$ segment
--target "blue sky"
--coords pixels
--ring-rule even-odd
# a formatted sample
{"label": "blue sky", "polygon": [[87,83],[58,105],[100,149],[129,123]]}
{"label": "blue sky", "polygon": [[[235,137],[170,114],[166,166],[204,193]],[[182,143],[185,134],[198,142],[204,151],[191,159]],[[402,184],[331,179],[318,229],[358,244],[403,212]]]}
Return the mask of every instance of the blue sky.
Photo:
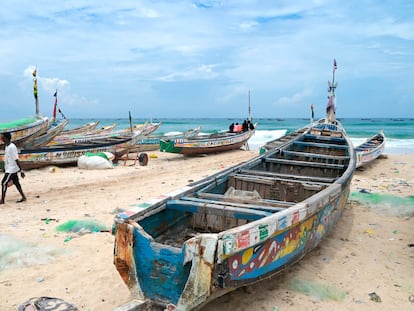
{"label": "blue sky", "polygon": [[310,105],[314,103],[316,116],[323,116],[327,102],[327,81],[332,79],[333,58],[337,60],[337,117],[414,117],[414,56],[414,2],[397,0],[341,1],[333,0],[265,1],[261,0],[215,1],[211,0],[187,1],[109,1],[103,0],[77,1],[19,1],[5,0],[0,13],[0,91],[2,95],[0,114],[0,120],[7,121],[34,115],[35,111],[31,71],[37,66],[41,114],[50,116],[54,100],[54,90],[58,89],[60,109],[70,118],[128,117],[129,110],[135,118],[201,117],[246,117],[249,89],[253,117],[284,118],[309,116]]}

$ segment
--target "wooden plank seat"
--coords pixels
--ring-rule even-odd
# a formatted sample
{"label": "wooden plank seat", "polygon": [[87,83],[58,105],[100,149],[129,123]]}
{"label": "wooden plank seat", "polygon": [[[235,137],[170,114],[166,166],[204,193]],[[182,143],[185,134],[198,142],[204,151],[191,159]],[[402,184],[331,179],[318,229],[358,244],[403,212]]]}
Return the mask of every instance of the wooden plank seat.
{"label": "wooden plank seat", "polygon": [[358,147],[373,147],[379,145],[379,143],[378,143],[366,142],[368,143],[364,143]]}
{"label": "wooden plank seat", "polygon": [[313,181],[320,182],[328,184],[332,183],[338,178],[334,177],[333,178],[327,177],[310,176],[304,175],[296,175],[280,173],[264,171],[249,169],[251,170],[239,170],[238,172],[246,175],[251,174],[257,176],[267,176],[273,178],[282,178],[288,180],[296,180],[309,181]]}
{"label": "wooden plank seat", "polygon": [[294,182],[302,185],[311,187],[312,186],[325,187],[330,185],[332,183],[310,180],[295,180],[284,178],[279,177],[277,178],[269,176],[259,176],[261,177],[244,174],[232,174],[231,177],[237,180],[247,181],[247,182],[272,185],[277,181],[286,182],[290,182],[290,183]]}
{"label": "wooden plank seat", "polygon": [[301,152],[289,150],[284,150],[283,153],[284,155],[301,156],[312,158],[316,158],[321,159],[336,161],[344,161],[349,159],[349,156],[342,156],[330,155],[313,153],[305,152]]}
{"label": "wooden plank seat", "polygon": [[305,140],[308,139],[315,140],[319,142],[324,141],[332,141],[339,144],[345,144],[346,142],[345,138],[341,137],[336,137],[324,136],[312,134],[305,134],[304,136]]}
{"label": "wooden plank seat", "polygon": [[166,209],[176,210],[178,211],[189,212],[194,214],[199,213],[222,216],[235,218],[236,219],[242,219],[254,221],[271,215],[273,213],[253,209],[249,209],[232,206],[227,206],[218,204],[214,201],[208,200],[206,202],[202,202],[179,200],[171,200],[166,203]]}
{"label": "wooden plank seat", "polygon": [[266,157],[268,158],[264,158],[266,163],[281,164],[293,166],[302,166],[311,167],[322,168],[341,169],[345,169],[346,165],[335,164],[323,163],[307,161],[287,160],[287,159],[276,158]]}
{"label": "wooden plank seat", "polygon": [[296,140],[298,141],[293,141],[293,143],[294,145],[309,146],[323,148],[330,148],[335,149],[333,148],[340,149],[348,149],[348,146],[346,145],[334,144],[323,144],[314,142],[306,141],[302,141]]}
{"label": "wooden plank seat", "polygon": [[260,210],[273,213],[281,211],[287,208],[296,204],[295,202],[291,202],[272,200],[261,199],[259,200],[251,200],[240,198],[231,197],[227,197],[223,194],[207,193],[198,193],[196,197],[188,196],[184,196],[180,198],[180,200],[193,201],[207,203],[205,202],[211,203],[212,199],[217,204],[228,206],[232,206],[247,209],[251,209]]}

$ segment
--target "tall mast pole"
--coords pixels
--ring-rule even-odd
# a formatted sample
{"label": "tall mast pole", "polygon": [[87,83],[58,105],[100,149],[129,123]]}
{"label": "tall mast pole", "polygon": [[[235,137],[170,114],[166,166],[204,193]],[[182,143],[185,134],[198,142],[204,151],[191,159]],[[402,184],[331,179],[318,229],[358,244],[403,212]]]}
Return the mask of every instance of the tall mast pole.
{"label": "tall mast pole", "polygon": [[131,113],[129,110],[129,119],[130,127],[130,131],[133,132],[132,120]]}
{"label": "tall mast pole", "polygon": [[249,119],[251,122],[251,112],[250,97],[250,89],[248,92],[248,111]]}
{"label": "tall mast pole", "polygon": [[332,83],[330,87],[330,95],[333,96],[335,95],[335,87],[336,89],[335,80],[335,72],[337,68],[336,59],[334,59],[333,66],[333,74]]}

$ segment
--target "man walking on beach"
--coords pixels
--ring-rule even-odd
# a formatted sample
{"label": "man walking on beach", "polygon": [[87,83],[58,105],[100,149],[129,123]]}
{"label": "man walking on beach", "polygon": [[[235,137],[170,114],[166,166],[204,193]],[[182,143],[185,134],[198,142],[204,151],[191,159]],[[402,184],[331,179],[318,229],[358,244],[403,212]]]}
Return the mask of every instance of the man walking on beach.
{"label": "man walking on beach", "polygon": [[2,194],[0,204],[4,204],[5,198],[6,193],[9,182],[13,182],[17,189],[21,195],[21,199],[16,202],[19,203],[26,201],[26,197],[23,192],[22,188],[19,181],[18,172],[21,172],[21,177],[24,178],[25,174],[21,169],[18,157],[18,153],[17,148],[14,143],[11,142],[11,133],[7,132],[3,133],[1,137],[6,146],[5,149],[4,165],[5,173],[1,183],[2,189]]}

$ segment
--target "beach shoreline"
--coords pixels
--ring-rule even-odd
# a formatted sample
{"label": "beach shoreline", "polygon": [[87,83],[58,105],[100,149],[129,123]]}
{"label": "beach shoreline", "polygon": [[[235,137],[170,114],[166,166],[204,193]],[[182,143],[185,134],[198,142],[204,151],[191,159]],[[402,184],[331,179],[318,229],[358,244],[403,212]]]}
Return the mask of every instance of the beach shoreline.
{"label": "beach shoreline", "polygon": [[[21,183],[29,201],[22,204],[14,203],[20,198],[16,188],[9,188],[6,198],[6,204],[1,207],[0,242],[3,249],[0,265],[0,311],[16,310],[19,304],[32,297],[48,296],[60,298],[75,305],[81,310],[110,310],[130,300],[130,293],[113,265],[113,248],[114,238],[110,230],[116,213],[133,205],[175,190],[187,184],[249,159],[257,155],[258,151],[237,150],[208,156],[193,157],[149,151],[150,159],[148,166],[118,164],[114,169],[100,170],[81,170],[76,167],[57,168],[51,167],[28,171],[27,176]],[[412,230],[414,223],[412,216],[387,215],[350,200],[338,224],[321,245],[302,260],[275,277],[244,289],[237,290],[206,305],[202,310],[272,310],[276,307],[280,310],[375,310],[382,308],[389,310],[397,306],[402,310],[414,307],[409,298],[414,295],[414,248],[407,245],[414,243]],[[386,154],[362,170],[355,171],[351,187],[352,192],[364,191],[401,197],[412,196],[414,180],[414,154]],[[105,230],[94,233],[77,233],[59,232],[55,229],[69,220],[93,221],[104,226]],[[336,289],[341,299],[326,299],[317,294],[306,292],[305,284],[312,287],[329,286]],[[371,301],[369,294],[374,292],[381,298],[381,302]]]}

